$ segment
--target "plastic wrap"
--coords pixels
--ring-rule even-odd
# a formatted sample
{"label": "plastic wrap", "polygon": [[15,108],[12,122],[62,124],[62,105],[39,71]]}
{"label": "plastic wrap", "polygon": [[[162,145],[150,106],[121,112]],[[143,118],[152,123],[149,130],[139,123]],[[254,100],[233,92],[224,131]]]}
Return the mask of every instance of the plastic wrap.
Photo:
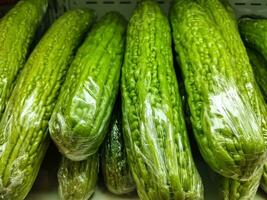
{"label": "plastic wrap", "polygon": [[104,180],[106,186],[109,191],[115,194],[126,194],[131,192],[135,190],[135,185],[127,162],[125,145],[123,139],[122,124],[121,102],[118,97],[117,102],[112,115],[111,121],[105,141],[102,146],[101,157],[101,169]]}
{"label": "plastic wrap", "polygon": [[[247,50],[251,63],[254,69],[255,78],[259,86],[264,97],[267,103],[267,49],[267,45],[266,41],[267,33],[267,19],[242,19],[239,24],[240,33],[244,41],[249,48]],[[261,182],[261,187],[267,194],[267,165],[265,162],[264,170]],[[267,128],[265,125],[265,135],[267,140]],[[267,107],[266,103],[264,107]]]}
{"label": "plastic wrap", "polygon": [[261,166],[255,173],[250,180],[244,181],[240,181],[234,180],[229,178],[221,177],[221,186],[222,196],[224,200],[251,200],[255,198],[260,182],[262,176],[263,170],[263,169]]}
{"label": "plastic wrap", "polygon": [[81,161],[72,161],[64,157],[62,159],[58,172],[59,192],[59,196],[60,200],[88,200],[94,193],[98,178],[99,164],[99,157],[97,152],[95,155],[90,156],[87,160]]}
{"label": "plastic wrap", "polygon": [[171,20],[173,31],[173,35],[178,61],[182,70],[187,93],[191,116],[191,122],[194,130],[194,134],[203,157],[213,170],[226,177],[238,180],[248,180],[263,164],[266,160],[266,141],[264,137],[266,129],[266,109],[263,101],[255,81],[251,67],[243,44],[237,31],[236,23],[219,1],[215,0],[200,1],[201,3],[191,0],[177,0],[171,11]]}
{"label": "plastic wrap", "polygon": [[81,10],[73,10],[66,13],[57,20],[54,23],[42,38],[29,57],[23,69],[18,78],[0,123],[0,199],[10,200],[11,199],[21,200],[25,198],[35,180],[50,140],[48,136],[48,122],[52,113],[59,90],[74,53],[84,34],[88,29],[92,17],[92,13]]}
{"label": "plastic wrap", "polygon": [[19,70],[24,66],[27,56],[29,48],[36,31],[40,24],[41,20],[46,12],[48,4],[47,0],[21,0],[16,6],[7,13],[0,21],[0,120],[5,109],[5,107],[13,89],[15,80],[16,80]]}
{"label": "plastic wrap", "polygon": [[201,180],[193,160],[189,143],[183,115],[181,98],[179,94],[178,86],[173,65],[172,54],[170,29],[168,21],[157,4],[152,1],[142,1],[135,10],[130,20],[128,27],[125,57],[124,63],[122,68],[123,126],[123,131],[128,161],[137,189],[140,199],[145,200],[158,199],[156,200],[187,199],[203,199],[203,188]]}
{"label": "plastic wrap", "polygon": [[67,157],[72,160],[80,161],[97,152],[99,147],[105,138],[111,114],[119,88],[119,83],[120,71],[124,47],[124,38],[126,26],[126,21],[119,13],[112,12],[107,14],[95,25],[83,44],[79,49],[67,75],[66,80],[61,90],[60,95],[51,119],[49,128],[52,138],[62,153]]}
{"label": "plastic wrap", "polygon": [[[250,48],[248,48],[247,51],[252,65],[254,70],[255,78],[258,84],[265,99],[265,102],[267,102],[267,63],[266,61],[259,52]],[[267,164],[266,162],[263,169],[263,173],[261,182],[260,186],[267,194]]]}

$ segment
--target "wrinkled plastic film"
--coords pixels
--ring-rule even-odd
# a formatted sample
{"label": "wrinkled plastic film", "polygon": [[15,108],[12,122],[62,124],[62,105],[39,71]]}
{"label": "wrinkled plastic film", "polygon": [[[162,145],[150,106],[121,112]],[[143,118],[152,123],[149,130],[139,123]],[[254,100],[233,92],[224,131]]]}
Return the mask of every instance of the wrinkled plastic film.
{"label": "wrinkled plastic film", "polygon": [[254,199],[258,190],[263,171],[263,169],[262,167],[258,169],[250,180],[244,181],[239,181],[223,177],[221,177],[221,188],[222,196],[224,200],[241,200],[246,199],[251,200],[249,199]]}
{"label": "wrinkled plastic film", "polygon": [[101,165],[102,175],[104,179],[105,184],[108,190],[113,193],[118,195],[125,194],[135,191],[135,184],[133,180],[127,160],[125,145],[124,143],[122,129],[122,121],[121,104],[120,97],[117,98],[116,106],[114,107],[108,132],[104,142],[101,148],[102,149],[101,154]]}
{"label": "wrinkled plastic film", "polygon": [[36,31],[42,19],[46,12],[48,4],[47,0],[21,0],[16,4],[14,8],[9,11],[0,21],[0,69],[0,119],[4,111],[9,98],[13,89],[16,78],[19,72],[23,67],[25,63],[30,46]]}
{"label": "wrinkled plastic film", "polygon": [[[247,48],[247,51],[250,59],[251,65],[252,65],[254,70],[255,78],[259,86],[264,97],[266,103],[267,97],[267,77],[266,79],[267,72],[266,57],[267,59],[266,49],[265,38],[266,40],[267,21],[263,19],[254,20],[250,19],[245,19],[247,20],[241,20],[240,25],[239,23],[240,32],[244,41],[248,47],[253,47],[251,48]],[[267,191],[267,174],[266,176],[267,169],[266,164],[265,162],[264,169],[264,170],[260,186],[266,193]]]}
{"label": "wrinkled plastic film", "polygon": [[[236,179],[241,179],[244,177],[249,177],[257,171],[259,171],[266,158],[265,147],[265,142],[262,135],[261,122],[255,114],[251,105],[244,95],[240,91],[234,80],[228,79],[227,81],[215,75],[214,80],[209,92],[203,92],[203,97],[205,104],[203,104],[202,122],[203,132],[210,133],[211,145],[214,147],[214,151],[222,151],[219,152],[224,159],[223,163],[218,163],[218,160],[214,160],[217,165],[222,164],[227,165],[232,172],[231,178]],[[230,174],[222,168],[220,171],[223,174]],[[239,156],[236,160],[229,158],[234,155]],[[238,162],[242,163],[242,168],[237,164]],[[250,152],[246,152],[246,149],[253,150]],[[236,175],[243,173],[242,177]],[[206,151],[205,146],[201,151]],[[204,87],[205,83],[201,85]],[[217,143],[219,146],[215,147]]]}
{"label": "wrinkled plastic film", "polygon": [[[115,88],[110,89],[109,86],[105,87],[105,91],[108,95],[105,96],[109,102],[109,104],[104,105],[105,102],[101,102],[102,98],[94,95],[98,95],[98,92],[91,92],[93,87],[85,84],[82,87],[82,89],[78,89],[79,92],[77,92],[71,101],[69,107],[70,108],[69,112],[64,112],[64,106],[59,108],[55,113],[52,118],[50,123],[52,128],[50,129],[52,137],[55,142],[62,153],[67,157],[72,160],[76,160],[77,161],[86,159],[89,156],[96,153],[106,134],[109,122],[110,117],[114,103],[115,94],[112,94],[111,90],[115,93],[118,89],[118,85],[117,82]],[[106,109],[100,111],[97,107],[103,107],[100,109]],[[102,117],[102,121],[95,118],[99,118]],[[97,113],[102,112],[100,117]]]}
{"label": "wrinkled plastic film", "polygon": [[[208,0],[203,2],[201,5],[207,9],[211,14],[213,19],[221,33],[223,37],[228,45],[228,48],[234,62],[234,70],[236,70],[236,73],[234,73],[236,83],[240,86],[239,88],[241,92],[248,95],[251,105],[261,127],[261,132],[265,139],[267,145],[267,109],[263,99],[262,95],[259,90],[255,80],[253,72],[253,68],[250,63],[245,46],[241,38],[240,32],[242,36],[242,31],[238,30],[238,25],[235,14],[234,10],[230,6],[230,4],[224,1],[214,0]],[[262,32],[264,36],[264,31],[258,30],[256,27],[253,32],[256,33],[256,37],[261,38],[259,41],[264,47],[264,43],[265,36],[262,38]],[[266,21],[262,24],[266,24],[263,29],[267,26]],[[267,49],[263,47],[264,50]],[[260,37],[257,36],[260,35]]]}
{"label": "wrinkled plastic film", "polygon": [[119,87],[120,68],[122,60],[124,45],[124,37],[126,26],[125,19],[117,13],[112,12],[107,14],[95,25],[83,44],[79,49],[68,73],[67,77],[60,94],[57,104],[50,121],[50,131],[52,138],[62,153],[67,157],[72,160],[80,161],[97,152],[99,147],[103,141],[105,137],[113,107],[115,102]]}
{"label": "wrinkled plastic film", "polygon": [[90,13],[80,10],[75,10],[67,12],[55,22],[42,38],[29,57],[17,81],[0,123],[0,195],[1,199],[24,199],[30,190],[38,173],[41,164],[49,144],[50,140],[48,136],[48,122],[52,113],[59,90],[63,81],[64,76],[75,50],[83,35],[87,30],[90,19]]}
{"label": "wrinkled plastic film", "polygon": [[[253,118],[254,123],[258,123],[260,133],[263,135],[266,145],[267,139],[267,111],[266,106],[263,99],[255,80],[252,67],[243,42],[240,36],[238,29],[238,25],[234,11],[227,2],[215,0],[208,0],[200,5],[204,6],[208,11],[210,11],[213,18],[218,27],[221,31],[223,37],[226,41],[234,63],[234,78],[236,85],[239,90],[241,96],[242,94],[246,112],[250,112],[254,114],[252,116],[247,113],[247,119]],[[249,129],[250,128],[243,125],[247,122],[242,124],[243,130]],[[245,111],[244,114],[239,117],[245,119]],[[247,177],[249,179],[249,171]],[[250,172],[253,173],[253,171]]]}
{"label": "wrinkled plastic film", "polygon": [[[266,125],[264,118],[266,111],[254,79],[251,67],[247,58],[246,52],[243,49],[236,27],[227,13],[219,2],[214,0],[202,4],[192,1],[187,1],[177,0],[171,12],[171,20],[176,51],[178,55],[178,61],[182,70],[188,97],[188,103],[190,108],[191,120],[197,142],[202,155],[206,162],[218,173],[226,177],[241,180],[248,180],[266,160],[266,149],[264,137],[264,132]],[[240,59],[236,59],[233,52],[240,56]],[[227,18],[226,22],[222,21],[222,16]],[[211,9],[212,6],[221,8],[219,9]],[[236,41],[229,41],[236,37]],[[216,2],[214,5],[210,2]],[[224,27],[228,27],[226,31]]]}
{"label": "wrinkled plastic film", "polygon": [[133,177],[137,187],[137,191],[140,198],[145,200],[156,199],[203,199],[203,188],[200,177],[196,168],[192,157],[184,121],[182,109],[182,105],[180,97],[172,59],[170,28],[166,18],[158,6],[152,1],[144,1],[139,4],[130,20],[128,27],[125,57],[124,64],[122,70],[123,122],[124,137],[128,161]]}
{"label": "wrinkled plastic film", "polygon": [[58,191],[60,200],[88,200],[94,193],[98,178],[99,164],[99,158],[98,153],[90,157],[86,160],[82,161],[72,161],[64,157],[62,159],[58,172],[58,178],[59,186]]}
{"label": "wrinkled plastic film", "polygon": [[[266,63],[267,55],[266,47],[267,25],[267,19],[242,19],[239,24],[239,29],[243,40],[247,46],[247,50],[250,60],[252,66],[254,70],[255,78],[264,97],[266,103],[267,97],[267,67]],[[267,166],[265,162],[263,174],[260,186],[267,193]],[[265,136],[267,136],[267,128],[265,125]],[[265,116],[265,124],[267,120]],[[265,103],[265,109],[267,107]]]}
{"label": "wrinkled plastic film", "polygon": [[[178,131],[177,128],[167,123],[172,120],[166,116],[163,110],[152,108],[150,104],[146,103],[145,110],[141,115],[142,119],[146,118],[143,123],[141,122],[139,126],[139,130],[142,135],[137,139],[141,142],[134,142],[133,139],[137,140],[136,131],[130,124],[131,120],[125,119],[124,125],[126,141],[126,147],[132,174],[137,185],[138,193],[143,199],[149,199],[156,196],[160,199],[171,199],[174,197],[178,198],[201,199],[203,198],[202,194],[203,190],[201,181],[192,159],[190,149],[185,138],[185,135],[177,135],[182,130]],[[132,139],[130,134],[133,134]],[[153,193],[148,192],[151,190]],[[165,121],[161,119],[167,119]],[[166,131],[164,134],[164,128]]]}
{"label": "wrinkled plastic film", "polygon": [[[266,61],[260,53],[253,49],[249,48],[247,48],[247,50],[250,60],[252,66],[254,71],[255,77],[256,80],[263,95],[265,99],[265,102],[267,102],[267,63]],[[267,165],[266,162],[263,168],[263,173],[260,186],[266,193],[267,191]]]}
{"label": "wrinkled plastic film", "polygon": [[[37,133],[35,127],[29,126],[26,129],[27,120],[24,118],[23,122],[26,122],[22,127],[20,122],[11,120],[4,125],[6,126],[0,125],[0,133],[5,133],[4,137],[1,136],[0,150],[1,154],[0,165],[0,172],[2,176],[0,179],[0,199],[11,199],[15,198],[20,199],[25,198],[28,193],[32,187],[37,176],[41,165],[49,145],[50,141],[46,129],[41,129],[38,131],[43,131],[42,135]],[[26,130],[28,134],[17,137],[14,133],[21,130],[25,131]],[[6,118],[4,114],[1,123],[2,125],[4,120],[6,123]],[[41,125],[36,121],[35,125],[38,127]],[[16,146],[14,146],[13,141],[16,140]],[[25,148],[30,146],[28,145],[32,145],[30,149]],[[37,120],[42,123],[45,120]],[[16,128],[12,127],[16,122]],[[7,129],[15,131],[12,133]],[[6,160],[8,157],[8,161]]]}

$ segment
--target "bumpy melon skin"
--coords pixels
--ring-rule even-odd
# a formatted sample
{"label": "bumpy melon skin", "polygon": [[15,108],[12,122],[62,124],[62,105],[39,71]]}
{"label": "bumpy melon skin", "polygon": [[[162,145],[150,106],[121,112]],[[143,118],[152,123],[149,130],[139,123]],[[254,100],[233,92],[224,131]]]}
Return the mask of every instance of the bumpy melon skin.
{"label": "bumpy melon skin", "polygon": [[63,81],[74,53],[84,34],[88,29],[92,21],[94,15],[91,11],[77,10],[66,12],[66,13],[56,21],[44,36],[35,48],[29,57],[18,79],[10,98],[0,123],[0,199],[7,200],[20,200],[24,199],[30,190],[36,177],[50,141],[48,134],[48,122],[54,108],[58,93]]}
{"label": "bumpy melon skin", "polygon": [[192,0],[176,0],[171,10],[171,21],[177,59],[182,71],[190,109],[190,119],[198,146],[203,157],[212,169],[223,176],[237,180],[249,180],[258,169],[262,166],[266,159],[266,130],[267,123],[266,116],[266,108],[254,77],[252,68],[249,61],[244,45],[238,32],[237,24],[229,7],[226,7],[217,0],[196,1]]}
{"label": "bumpy melon skin", "polygon": [[135,10],[130,20],[128,27],[126,41],[126,48],[123,67],[122,68],[122,91],[123,131],[128,161],[137,189],[138,194],[142,200],[148,200],[155,199],[159,200],[184,199],[203,199],[203,188],[200,177],[196,168],[192,157],[183,114],[181,98],[178,89],[178,85],[173,64],[173,58],[171,44],[171,35],[169,23],[158,5],[152,1],[142,1]]}
{"label": "bumpy melon skin", "polygon": [[98,153],[94,155],[83,161],[72,161],[64,157],[62,159],[58,172],[58,178],[59,186],[58,191],[60,200],[88,200],[94,193],[98,178],[99,164],[99,158]]}
{"label": "bumpy melon skin", "polygon": [[0,19],[0,120],[2,116],[8,100],[15,84],[15,81],[19,71],[24,66],[30,45],[34,35],[46,11],[48,2],[45,0],[21,0],[16,4],[14,8],[9,11],[4,17]]}
{"label": "bumpy melon skin", "polygon": [[112,193],[120,195],[129,193],[135,191],[135,184],[133,180],[127,160],[125,144],[123,138],[122,123],[121,102],[118,97],[116,105],[114,108],[110,124],[107,135],[103,144],[101,147],[101,170],[104,181],[107,188]]}
{"label": "bumpy melon skin", "polygon": [[[266,102],[267,102],[267,37],[267,20],[265,19],[244,19],[246,20],[241,20],[239,24],[239,29],[242,37],[245,43],[250,49],[248,49],[248,54],[250,58],[251,63],[254,68],[255,77],[264,97]],[[267,164],[265,164],[264,167],[264,171],[261,182],[261,187],[267,194]]]}
{"label": "bumpy melon skin", "polygon": [[240,181],[234,180],[229,178],[221,177],[221,186],[222,198],[225,200],[250,200],[254,199],[258,190],[263,172],[263,168],[262,167],[258,169],[250,180],[244,181]]}
{"label": "bumpy melon skin", "polygon": [[70,67],[66,79],[60,93],[59,98],[52,116],[50,122],[49,128],[51,137],[62,153],[68,158],[72,160],[79,161],[83,160],[97,152],[105,137],[111,115],[115,102],[119,87],[119,81],[124,48],[124,43],[126,27],[126,20],[119,14],[115,12],[110,12],[105,15],[93,28],[78,51]]}

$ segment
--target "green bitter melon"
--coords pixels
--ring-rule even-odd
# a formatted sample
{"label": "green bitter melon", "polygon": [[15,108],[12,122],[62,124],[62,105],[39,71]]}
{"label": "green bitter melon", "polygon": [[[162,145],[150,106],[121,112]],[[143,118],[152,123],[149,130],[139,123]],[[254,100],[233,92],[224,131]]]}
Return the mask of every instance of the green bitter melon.
{"label": "green bitter melon", "polygon": [[59,98],[49,124],[50,134],[52,138],[63,154],[70,159],[78,161],[85,159],[96,152],[103,141],[106,134],[112,110],[115,102],[119,87],[119,80],[122,60],[124,47],[124,38],[126,27],[126,21],[119,13],[111,12],[107,14],[95,25],[83,44],[79,49],[72,63],[69,71],[61,90]]}
{"label": "green bitter melon", "polygon": [[47,0],[21,0],[16,4],[14,8],[9,11],[4,17],[0,19],[0,120],[1,118],[14,85],[17,75],[19,71],[24,65],[30,44],[41,20],[46,11],[47,5],[48,4]]}
{"label": "green bitter melon", "polygon": [[[265,19],[244,19],[240,21],[239,25],[239,29],[242,37],[247,46],[257,51],[259,53],[257,54],[253,53],[252,51],[248,51],[250,57],[251,63],[254,66],[256,79],[266,100],[267,98],[267,80],[266,76],[267,72],[267,48],[267,20]],[[266,192],[267,192],[267,164],[265,164],[264,167],[264,172],[262,178],[261,184],[261,188]],[[263,56],[264,60],[259,57]],[[267,132],[267,128],[265,131]]]}
{"label": "green bitter melon", "polygon": [[101,148],[101,169],[104,180],[106,186],[109,191],[115,194],[126,194],[131,192],[135,190],[135,184],[132,177],[129,166],[127,162],[125,144],[124,144],[122,128],[122,119],[121,106],[121,102],[118,97],[115,108],[114,108],[108,133],[104,142]]}
{"label": "green bitter melon", "polygon": [[227,9],[217,0],[198,1],[190,0],[176,0],[171,10],[171,21],[176,52],[178,61],[182,70],[191,114],[190,117],[196,139],[201,153],[206,162],[211,166],[213,170],[224,176],[238,180],[247,180],[262,166],[266,159],[266,141],[263,136],[266,126],[265,115],[266,111],[262,99],[255,82],[252,70],[245,49],[239,36],[236,23]]}
{"label": "green bitter melon", "polygon": [[259,186],[263,171],[263,167],[259,168],[251,178],[251,179],[244,181],[240,181],[234,180],[230,178],[221,177],[221,188],[222,196],[224,200],[251,200],[255,198]]}
{"label": "green bitter melon", "polygon": [[122,91],[123,129],[128,162],[135,182],[137,187],[137,191],[141,199],[145,200],[158,199],[156,200],[187,199],[203,199],[203,188],[200,177],[196,168],[192,157],[183,115],[181,98],[179,94],[178,87],[173,62],[171,43],[171,34],[168,21],[158,5],[152,1],[141,1],[135,10],[129,22],[126,40],[126,47],[125,58],[122,70]]}
{"label": "green bitter melon", "polygon": [[63,156],[60,165],[58,172],[58,176],[59,188],[58,188],[60,200],[88,200],[94,193],[98,178],[99,164],[99,157],[97,152],[96,154],[91,156],[83,161],[72,161],[68,159]]}
{"label": "green bitter melon", "polygon": [[24,199],[33,184],[36,177],[49,143],[48,130],[48,122],[53,110],[57,96],[70,62],[76,49],[84,34],[88,29],[92,21],[94,13],[82,10],[73,10],[66,13],[56,21],[43,37],[31,54],[24,67],[18,79],[10,98],[0,123],[0,199],[7,200],[20,200]]}

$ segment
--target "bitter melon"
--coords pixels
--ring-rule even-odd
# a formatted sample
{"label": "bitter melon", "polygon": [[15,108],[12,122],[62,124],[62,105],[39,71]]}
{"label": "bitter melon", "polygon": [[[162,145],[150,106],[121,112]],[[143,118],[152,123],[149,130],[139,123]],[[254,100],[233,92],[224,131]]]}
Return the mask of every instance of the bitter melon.
{"label": "bitter melon", "polygon": [[250,64],[244,47],[237,31],[237,26],[233,20],[233,18],[220,2],[216,0],[199,1],[189,0],[176,0],[171,10],[171,21],[176,52],[178,61],[182,70],[186,88],[191,115],[190,117],[196,139],[201,153],[206,162],[211,166],[213,170],[226,177],[238,180],[247,180],[265,163],[266,141],[264,138],[266,127],[266,109],[263,102],[255,82]]}
{"label": "bitter melon", "polygon": [[267,33],[267,19],[245,19],[240,21],[239,26],[240,33],[242,37],[242,38],[246,44],[247,45],[252,48],[256,50],[261,53],[263,57],[267,60],[267,48],[266,50],[267,42],[267,37],[266,39]]}
{"label": "bitter melon", "polygon": [[262,176],[263,170],[262,166],[261,168],[258,169],[252,177],[252,178],[246,181],[240,181],[234,180],[229,178],[221,177],[221,184],[222,196],[224,200],[251,200],[255,198],[260,182]]}
{"label": "bitter melon", "polygon": [[[253,50],[248,50],[248,53],[250,57],[251,64],[254,66],[256,79],[266,100],[267,96],[267,80],[266,76],[267,72],[267,65],[263,64],[267,62],[267,38],[266,40],[267,34],[267,20],[265,19],[245,19],[240,21],[239,26],[240,32],[243,39],[247,46],[257,52],[256,54],[251,51]],[[264,62],[261,57],[261,55],[264,59]]]}
{"label": "bitter melon", "polygon": [[249,56],[251,64],[252,65],[255,77],[256,80],[265,99],[265,102],[267,102],[267,62],[260,53],[255,50],[251,49],[252,48],[247,48],[247,52]]}
{"label": "bitter melon", "polygon": [[135,190],[135,184],[132,178],[130,170],[127,162],[125,145],[123,139],[122,127],[122,123],[121,118],[122,118],[121,107],[121,102],[118,97],[115,108],[114,108],[108,133],[105,140],[104,144],[102,145],[101,158],[101,169],[105,184],[109,191],[115,194],[126,194]]}
{"label": "bitter melon", "polygon": [[203,188],[200,177],[194,163],[191,153],[182,108],[181,98],[179,94],[177,82],[173,65],[171,41],[171,34],[168,21],[158,5],[152,1],[141,1],[135,10],[129,22],[126,40],[126,47],[125,58],[122,70],[122,91],[123,129],[128,162],[135,182],[137,187],[137,191],[141,199],[145,200],[158,199],[156,200],[185,199],[203,199]]}
{"label": "bitter melon", "polygon": [[[247,51],[252,65],[254,70],[255,77],[263,95],[265,99],[265,100],[267,104],[267,63],[266,61],[260,53],[255,50],[251,49],[252,48],[247,48]],[[263,173],[260,186],[267,194],[267,164],[266,162],[263,169]]]}
{"label": "bitter melon", "polygon": [[99,164],[99,157],[97,152],[96,154],[91,156],[83,161],[72,161],[64,157],[62,159],[58,172],[59,192],[59,196],[60,200],[88,200],[94,193],[98,178]]}
{"label": "bitter melon", "polygon": [[14,8],[9,11],[0,21],[0,120],[14,85],[15,80],[19,71],[23,66],[26,59],[27,53],[33,37],[38,26],[42,18],[46,11],[47,5],[48,4],[47,0],[21,0],[16,4]]}
{"label": "bitter melon", "polygon": [[52,116],[49,125],[51,137],[65,156],[72,160],[78,161],[83,160],[96,152],[103,141],[106,134],[111,114],[116,98],[119,86],[119,79],[124,47],[124,38],[126,27],[126,20],[119,14],[114,12],[110,12],[103,17],[94,27],[85,41],[78,51],[69,71],[60,93],[59,99]]}
{"label": "bitter melon", "polygon": [[[256,50],[260,54],[256,55],[252,53],[254,52],[248,51],[250,58],[251,62],[255,69],[255,75],[262,92],[265,98],[266,101],[267,97],[267,80],[266,76],[267,72],[267,67],[266,63],[267,59],[267,38],[266,40],[267,32],[267,20],[265,19],[244,19],[246,20],[241,20],[239,24],[239,29],[242,37],[247,46]],[[267,164],[265,164],[264,167],[264,172],[262,177],[261,186],[262,189],[267,192]],[[260,56],[261,54],[264,58],[264,62]]]}
{"label": "bitter melon", "polygon": [[31,188],[39,169],[49,143],[48,130],[48,121],[51,115],[58,95],[59,89],[62,83],[70,62],[75,50],[92,21],[94,14],[83,10],[73,10],[66,13],[56,21],[43,37],[31,54],[24,67],[20,75],[12,93],[0,123],[0,199],[7,200],[23,200]]}

